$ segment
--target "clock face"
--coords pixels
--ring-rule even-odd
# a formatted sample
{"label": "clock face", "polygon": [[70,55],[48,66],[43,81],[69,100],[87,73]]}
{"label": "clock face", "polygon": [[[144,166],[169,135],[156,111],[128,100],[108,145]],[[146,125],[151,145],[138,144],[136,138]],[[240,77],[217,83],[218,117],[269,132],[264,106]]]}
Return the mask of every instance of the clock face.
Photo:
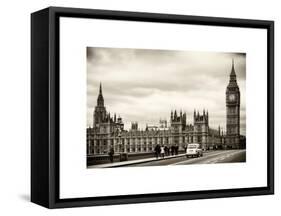
{"label": "clock face", "polygon": [[229,100],[232,101],[236,100],[235,99],[235,94],[230,94],[229,96]]}

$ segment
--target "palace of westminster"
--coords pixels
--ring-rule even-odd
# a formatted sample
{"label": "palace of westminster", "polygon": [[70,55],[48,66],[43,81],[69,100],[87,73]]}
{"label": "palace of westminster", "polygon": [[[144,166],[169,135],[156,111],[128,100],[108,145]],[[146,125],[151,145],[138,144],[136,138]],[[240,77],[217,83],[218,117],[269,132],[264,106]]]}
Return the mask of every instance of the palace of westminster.
{"label": "palace of westminster", "polygon": [[93,126],[87,128],[87,155],[98,155],[107,154],[112,147],[115,153],[138,153],[153,152],[156,145],[165,146],[178,146],[179,150],[183,150],[189,143],[199,143],[204,150],[215,149],[237,149],[246,147],[246,137],[240,134],[240,91],[237,82],[233,59],[229,82],[226,89],[226,134],[221,130],[220,126],[216,129],[209,127],[209,114],[204,109],[202,113],[194,111],[193,118],[193,124],[187,124],[186,119],[186,113],[173,111],[171,113],[169,126],[166,120],[162,120],[159,127],[147,126],[145,130],[138,129],[138,122],[131,122],[131,130],[125,130],[121,117],[112,116],[106,110],[102,93],[102,87],[100,83],[99,93],[96,106],[93,115]]}

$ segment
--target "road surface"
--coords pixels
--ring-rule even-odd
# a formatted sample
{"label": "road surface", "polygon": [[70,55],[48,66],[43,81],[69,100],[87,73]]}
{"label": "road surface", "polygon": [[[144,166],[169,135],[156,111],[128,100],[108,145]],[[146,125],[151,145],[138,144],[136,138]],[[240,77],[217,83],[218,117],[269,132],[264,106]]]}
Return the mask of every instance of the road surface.
{"label": "road surface", "polygon": [[198,164],[205,164],[224,163],[245,162],[246,162],[246,150],[220,150],[216,151],[204,152],[203,157],[195,158],[186,158],[185,156],[181,157],[168,159],[164,160],[159,160],[148,162],[127,165],[126,167],[143,166],[152,166],[173,165],[177,165]]}

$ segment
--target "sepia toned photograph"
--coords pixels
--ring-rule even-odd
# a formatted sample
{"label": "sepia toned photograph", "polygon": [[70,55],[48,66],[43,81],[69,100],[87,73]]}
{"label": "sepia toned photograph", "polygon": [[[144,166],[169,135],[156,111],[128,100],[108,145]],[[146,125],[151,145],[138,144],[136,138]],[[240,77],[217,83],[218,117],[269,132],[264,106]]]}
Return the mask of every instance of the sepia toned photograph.
{"label": "sepia toned photograph", "polygon": [[87,118],[86,127],[87,141],[86,145],[87,157],[87,168],[101,168],[180,165],[232,163],[246,163],[246,53],[238,53],[179,50],[167,50],[120,48],[87,47]]}
{"label": "sepia toned photograph", "polygon": [[92,9],[51,7],[31,13],[31,194],[31,202],[50,208],[76,207],[172,201],[274,194],[274,21],[262,20],[185,15]]}

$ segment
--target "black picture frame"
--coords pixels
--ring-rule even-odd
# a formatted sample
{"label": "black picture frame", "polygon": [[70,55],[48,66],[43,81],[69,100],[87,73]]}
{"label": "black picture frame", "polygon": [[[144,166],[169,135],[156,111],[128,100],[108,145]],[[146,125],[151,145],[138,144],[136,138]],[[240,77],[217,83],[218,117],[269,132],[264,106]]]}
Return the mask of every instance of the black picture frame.
{"label": "black picture frame", "polygon": [[[104,205],[169,201],[244,196],[274,194],[274,21],[240,19],[194,16],[148,13],[117,11],[85,9],[54,7],[50,7],[31,14],[31,20],[31,201],[48,208],[57,208]],[[80,198],[59,199],[59,189],[59,138],[60,134],[59,129],[59,103],[60,99],[59,92],[59,65],[60,61],[59,56],[59,17],[87,18],[132,21],[153,22],[162,23],[202,25],[207,26],[240,27],[263,29],[267,29],[267,131],[267,187],[262,187],[197,191],[188,191],[165,193],[144,194]]]}

